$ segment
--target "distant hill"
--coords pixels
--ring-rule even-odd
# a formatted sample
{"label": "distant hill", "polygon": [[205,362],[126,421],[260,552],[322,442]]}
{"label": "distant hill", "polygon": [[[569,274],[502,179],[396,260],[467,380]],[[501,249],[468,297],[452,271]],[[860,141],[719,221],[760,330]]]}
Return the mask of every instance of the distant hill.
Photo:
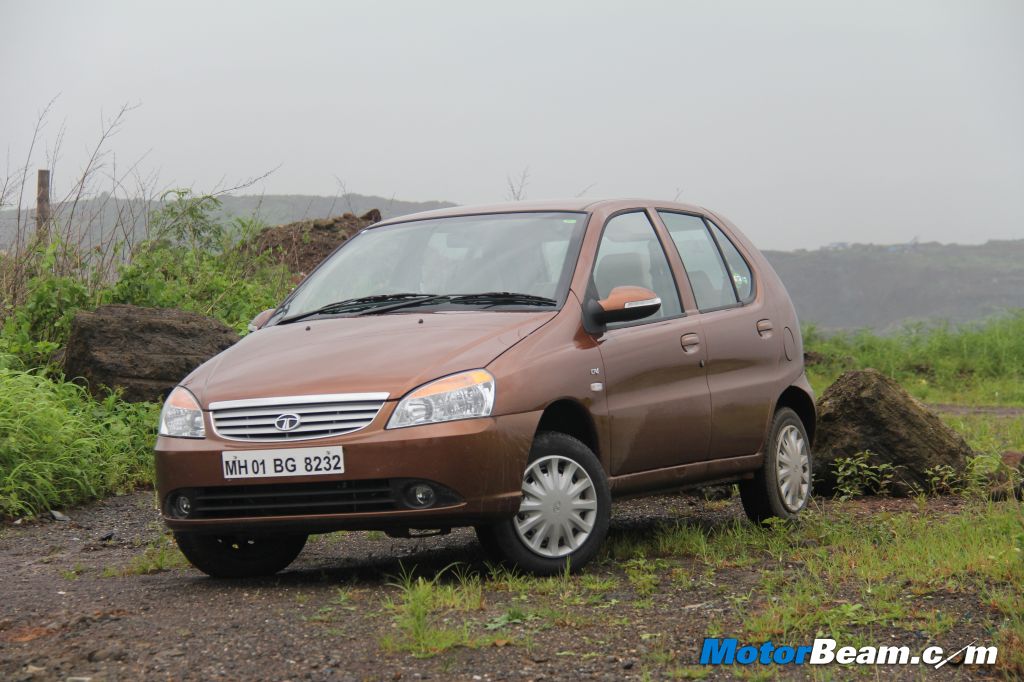
{"label": "distant hill", "polygon": [[794,300],[801,321],[814,323],[824,330],[869,328],[879,331],[891,330],[909,322],[943,319],[955,323],[977,320],[1010,309],[1024,308],[1024,240],[991,241],[981,245],[965,245],[928,243],[887,246],[869,245],[843,245],[811,251],[779,252],[766,250],[765,255],[778,272]]}
{"label": "distant hill", "polygon": [[[1024,308],[1024,239],[1011,241],[992,241],[982,245],[964,245],[929,243],[882,246],[874,245],[839,244],[813,251],[765,252],[793,297],[801,321],[813,323],[825,331],[866,328],[885,332],[909,323],[939,319],[960,323],[984,318],[1008,309]],[[359,215],[376,207],[387,218],[456,205],[444,201],[412,202],[350,193],[340,197],[289,195],[243,196],[222,196],[222,216],[256,216],[269,225],[342,214],[348,210]],[[116,225],[118,215],[145,215],[144,203],[96,199],[82,203],[75,214],[90,223],[93,232]],[[13,210],[0,211],[0,248],[7,247],[15,231]],[[135,227],[137,236],[144,231],[140,220]]]}
{"label": "distant hill", "polygon": [[[313,218],[320,218],[338,215],[347,211],[360,215],[374,208],[379,209],[384,219],[424,211],[454,206],[451,202],[437,201],[413,202],[369,195],[347,194],[339,197],[294,195],[238,196],[226,195],[219,197],[222,203],[219,215],[223,217],[257,217],[269,226]],[[133,223],[132,235],[141,236],[145,232],[143,217],[148,210],[158,209],[158,202],[116,200],[102,195],[82,202],[75,208],[76,224],[83,223],[90,225],[85,243],[96,244],[101,231],[109,229],[120,221]],[[0,249],[6,249],[11,244],[16,231],[15,210],[0,210]],[[29,228],[34,230],[34,210],[29,217]],[[62,210],[58,205],[54,211]]]}

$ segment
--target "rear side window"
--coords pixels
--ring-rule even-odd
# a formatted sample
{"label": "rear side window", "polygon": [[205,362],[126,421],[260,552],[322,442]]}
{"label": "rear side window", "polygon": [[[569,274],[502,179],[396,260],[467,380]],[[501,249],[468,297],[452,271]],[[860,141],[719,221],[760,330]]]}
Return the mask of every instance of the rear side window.
{"label": "rear side window", "polygon": [[[663,248],[648,217],[642,212],[633,212],[616,216],[609,220],[602,235],[593,275],[594,283],[600,298],[606,298],[615,287],[628,285],[644,287],[654,292],[662,301],[661,308],[644,322],[677,315],[682,312],[677,289]],[[619,323],[608,326],[613,327],[632,323]]]}
{"label": "rear side window", "polygon": [[726,267],[716,244],[703,220],[697,216],[668,212],[658,212],[669,232],[683,262],[699,309],[706,310],[737,304],[737,296],[731,281],[731,276]]}
{"label": "rear side window", "polygon": [[714,223],[707,221],[725,259],[726,264],[729,270],[738,296],[740,301],[747,301],[753,293],[752,273],[748,265],[731,240]]}

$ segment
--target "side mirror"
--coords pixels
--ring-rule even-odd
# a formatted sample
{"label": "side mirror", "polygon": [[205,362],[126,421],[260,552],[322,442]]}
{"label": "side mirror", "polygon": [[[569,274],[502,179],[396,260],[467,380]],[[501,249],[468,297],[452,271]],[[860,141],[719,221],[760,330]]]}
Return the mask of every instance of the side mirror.
{"label": "side mirror", "polygon": [[654,314],[661,308],[661,299],[652,291],[646,288],[637,286],[620,286],[614,288],[606,298],[598,301],[592,301],[588,307],[590,316],[594,323],[602,326],[612,323],[639,320]]}
{"label": "side mirror", "polygon": [[259,313],[248,325],[248,330],[250,333],[259,330],[270,318],[276,309],[272,308]]}

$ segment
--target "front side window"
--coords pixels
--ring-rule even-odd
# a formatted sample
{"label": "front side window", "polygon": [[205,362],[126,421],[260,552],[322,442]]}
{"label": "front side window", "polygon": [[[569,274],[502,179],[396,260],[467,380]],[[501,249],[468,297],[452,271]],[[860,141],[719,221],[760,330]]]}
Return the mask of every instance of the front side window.
{"label": "front side window", "polygon": [[737,297],[728,271],[716,244],[702,218],[691,215],[663,211],[659,214],[669,232],[683,262],[699,309],[706,310],[737,304]]}
{"label": "front side window", "polygon": [[660,309],[652,316],[644,318],[644,322],[679,315],[681,311],[678,293],[664,250],[648,217],[642,212],[632,212],[613,217],[606,225],[599,247],[593,274],[593,279],[599,298],[606,298],[616,286],[641,286],[653,291],[662,301]]}
{"label": "front side window", "polygon": [[[395,224],[365,230],[334,254],[300,286],[277,315],[285,320],[305,315],[335,303],[393,296],[417,301],[414,310],[484,308],[497,311],[520,310],[538,303],[553,307],[565,299],[586,221],[585,214],[562,212],[540,213],[515,213],[452,217]],[[519,301],[513,297],[475,299],[470,295],[496,292],[524,295]],[[338,308],[342,315],[349,309]]]}

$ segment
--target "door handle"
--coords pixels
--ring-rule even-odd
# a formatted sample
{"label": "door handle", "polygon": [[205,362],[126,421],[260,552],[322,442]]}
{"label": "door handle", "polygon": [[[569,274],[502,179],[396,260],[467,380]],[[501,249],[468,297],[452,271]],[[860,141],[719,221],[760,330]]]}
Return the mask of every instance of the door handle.
{"label": "door handle", "polygon": [[680,341],[684,352],[689,353],[693,353],[700,349],[700,337],[694,333],[689,333],[681,336]]}
{"label": "door handle", "polygon": [[756,328],[759,336],[766,338],[770,336],[773,329],[773,325],[770,319],[761,319],[756,324]]}

